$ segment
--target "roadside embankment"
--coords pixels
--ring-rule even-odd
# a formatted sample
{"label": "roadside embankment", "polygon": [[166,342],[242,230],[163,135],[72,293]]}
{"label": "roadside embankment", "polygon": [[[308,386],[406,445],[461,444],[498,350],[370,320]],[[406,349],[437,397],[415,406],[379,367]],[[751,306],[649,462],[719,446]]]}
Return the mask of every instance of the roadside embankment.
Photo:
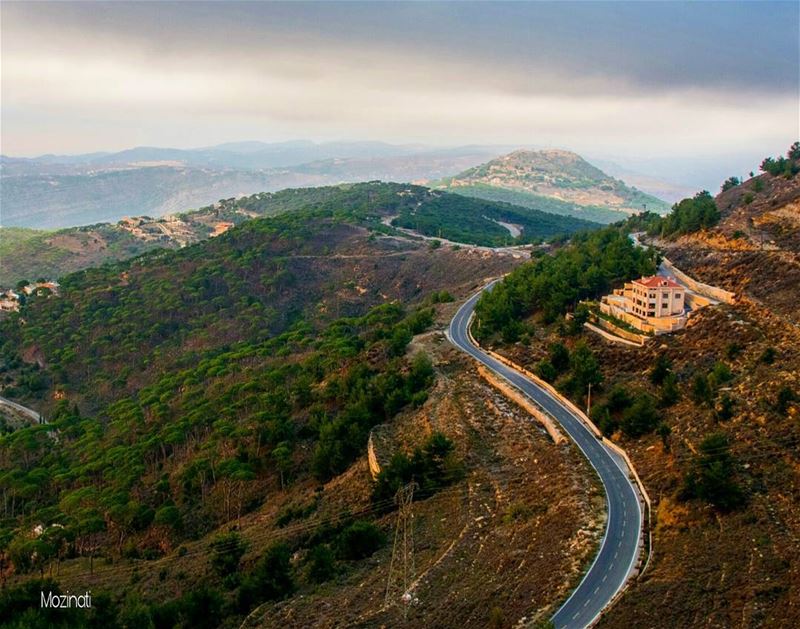
{"label": "roadside embankment", "polygon": [[531,401],[510,385],[502,381],[482,365],[478,365],[478,372],[480,376],[501,393],[534,417],[544,428],[552,439],[555,444],[565,443],[566,439],[556,425],[553,419]]}

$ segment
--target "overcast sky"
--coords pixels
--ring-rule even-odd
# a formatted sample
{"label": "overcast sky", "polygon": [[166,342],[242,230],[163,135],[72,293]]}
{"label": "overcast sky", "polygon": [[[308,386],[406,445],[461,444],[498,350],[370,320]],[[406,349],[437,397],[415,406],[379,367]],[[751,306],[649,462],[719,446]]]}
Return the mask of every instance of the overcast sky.
{"label": "overcast sky", "polygon": [[2,154],[23,155],[116,150],[138,145],[193,147],[234,140],[363,139],[447,145],[474,143],[558,146],[588,152],[634,156],[708,156],[730,152],[760,155],[782,151],[800,135],[798,3],[418,3],[65,3],[4,3],[0,4],[2,23]]}

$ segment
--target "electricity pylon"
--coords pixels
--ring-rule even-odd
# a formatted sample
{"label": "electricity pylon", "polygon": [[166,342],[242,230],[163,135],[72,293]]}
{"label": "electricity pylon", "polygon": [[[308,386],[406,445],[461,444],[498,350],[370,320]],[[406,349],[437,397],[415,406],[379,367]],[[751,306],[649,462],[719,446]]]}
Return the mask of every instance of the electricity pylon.
{"label": "electricity pylon", "polygon": [[417,483],[413,481],[397,490],[395,501],[398,506],[398,511],[392,555],[387,583],[385,606],[387,608],[397,603],[402,603],[404,619],[410,606],[415,602],[414,594],[409,591],[414,577],[414,559],[413,516],[412,505],[414,492],[417,487]]}

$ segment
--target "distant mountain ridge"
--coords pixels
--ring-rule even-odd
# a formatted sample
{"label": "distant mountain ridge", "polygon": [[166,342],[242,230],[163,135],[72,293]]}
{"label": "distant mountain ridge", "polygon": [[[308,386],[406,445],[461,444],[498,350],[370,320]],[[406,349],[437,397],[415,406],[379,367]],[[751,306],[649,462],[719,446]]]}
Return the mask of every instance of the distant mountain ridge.
{"label": "distant mountain ridge", "polygon": [[19,161],[44,164],[90,164],[96,166],[123,164],[139,161],[179,161],[188,166],[258,169],[297,165],[320,159],[336,157],[382,157],[419,152],[419,148],[412,146],[400,146],[379,142],[340,142],[316,143],[308,141],[295,141],[272,143],[253,141],[223,143],[218,145],[191,149],[182,149],[163,147],[141,146],[114,152],[101,152],[73,155],[47,155],[31,158],[16,158],[2,155],[3,161]]}
{"label": "distant mountain ridge", "polygon": [[415,144],[399,145],[373,141],[316,143],[299,139],[295,141],[271,143],[255,141],[230,142],[211,146],[187,149],[147,146],[134,147],[115,152],[99,152],[71,155],[58,155],[50,154],[29,158],[0,155],[0,162],[10,175],[25,172],[50,173],[53,167],[64,166],[95,169],[135,164],[139,162],[174,162],[187,167],[256,170],[292,167],[324,160],[337,159],[371,159],[430,154],[450,155],[475,154],[492,155],[498,152],[490,147],[469,146],[448,148],[439,148]]}
{"label": "distant mountain ridge", "polygon": [[546,149],[541,151],[518,150],[469,169],[453,177],[445,178],[435,184],[439,188],[479,198],[505,201],[540,210],[607,223],[622,219],[627,215],[646,209],[661,213],[669,210],[669,205],[664,201],[627,185],[623,182],[610,176],[575,153],[559,149]]}
{"label": "distant mountain ridge", "polygon": [[486,160],[496,153],[493,149],[473,146],[449,149],[436,149],[411,145],[398,146],[375,142],[331,143],[292,142],[272,144],[256,142],[242,142],[189,150],[146,147],[140,147],[119,152],[68,156],[48,155],[30,159],[2,156],[0,160],[2,179],[0,225],[49,229],[116,221],[126,216],[159,216],[192,208],[203,207],[222,199],[294,187],[310,187],[379,179],[387,181],[419,181],[440,178]]}
{"label": "distant mountain ridge", "polygon": [[[45,155],[33,158],[0,156],[0,199],[2,210],[0,225],[48,229],[117,221],[126,216],[161,216],[190,208],[201,208],[222,199],[294,187],[311,187],[376,180],[429,184],[433,181],[462,194],[592,221],[611,222],[624,218],[625,209],[640,211],[645,203],[649,209],[666,210],[666,204],[611,177],[576,154],[560,150],[516,151],[497,159],[496,155],[509,151],[510,146],[470,145],[445,148],[412,144],[396,145],[380,142],[326,142],[295,141],[271,143],[246,141],[186,149],[141,146],[116,152],[98,152],[79,155]],[[650,192],[670,187],[667,183],[642,179]]]}

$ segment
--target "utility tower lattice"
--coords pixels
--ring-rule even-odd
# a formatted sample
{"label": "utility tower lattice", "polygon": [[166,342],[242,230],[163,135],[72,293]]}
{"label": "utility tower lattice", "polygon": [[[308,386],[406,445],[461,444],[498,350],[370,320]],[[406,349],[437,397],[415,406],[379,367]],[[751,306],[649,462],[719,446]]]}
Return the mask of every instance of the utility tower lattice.
{"label": "utility tower lattice", "polygon": [[398,511],[393,548],[388,577],[385,604],[385,609],[397,603],[403,604],[403,614],[405,619],[409,608],[416,600],[410,589],[414,576],[414,559],[413,516],[412,505],[414,492],[418,485],[413,481],[398,490],[395,496],[395,501],[398,506]]}

